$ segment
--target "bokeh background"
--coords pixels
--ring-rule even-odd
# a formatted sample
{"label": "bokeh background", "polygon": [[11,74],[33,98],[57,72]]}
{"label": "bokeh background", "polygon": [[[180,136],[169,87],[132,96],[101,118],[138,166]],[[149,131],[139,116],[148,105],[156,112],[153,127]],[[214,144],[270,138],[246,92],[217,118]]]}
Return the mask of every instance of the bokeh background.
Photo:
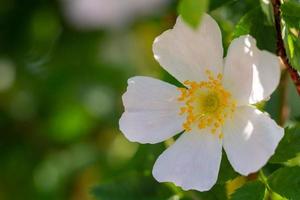
{"label": "bokeh background", "polygon": [[[25,0],[0,0],[0,200],[71,200],[108,199],[118,200],[147,199],[194,199],[192,194],[187,194],[170,184],[159,184],[151,177],[151,169],[156,157],[162,152],[166,144],[148,145],[140,145],[128,142],[118,128],[118,120],[123,110],[121,96],[125,92],[128,78],[137,75],[151,76],[178,84],[170,75],[163,71],[153,57],[151,46],[154,38],[167,29],[172,27],[177,16],[176,7],[178,2],[174,0]],[[222,1],[211,1],[209,12],[218,22],[222,30],[224,46],[226,49],[233,36],[235,26],[244,14],[260,6],[260,1],[256,0],[232,1],[228,0]],[[300,107],[295,90],[290,83],[285,95],[290,105],[288,111],[291,119],[300,115]],[[278,90],[267,104],[262,105],[276,121],[280,120],[279,109],[282,99],[282,92]],[[258,45],[275,53],[275,43],[265,45],[258,40]],[[203,199],[216,199],[208,196]],[[265,38],[269,40],[267,32]]]}

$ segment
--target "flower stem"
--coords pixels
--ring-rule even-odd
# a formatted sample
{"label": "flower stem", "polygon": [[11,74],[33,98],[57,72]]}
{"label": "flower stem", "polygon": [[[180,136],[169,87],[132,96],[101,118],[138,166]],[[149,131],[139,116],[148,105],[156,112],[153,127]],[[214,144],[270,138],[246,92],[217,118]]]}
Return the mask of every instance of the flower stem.
{"label": "flower stem", "polygon": [[270,188],[267,181],[267,178],[264,173],[262,169],[258,172],[258,179],[263,183],[264,183],[268,190],[270,190]]}
{"label": "flower stem", "polygon": [[281,5],[281,0],[272,0],[273,9],[275,22],[275,26],[277,35],[277,54],[281,59],[288,71],[292,80],[296,87],[297,91],[300,97],[300,76],[297,71],[297,70],[294,69],[288,59],[287,54],[285,49],[281,31],[282,31],[281,24],[281,13],[280,9]]}

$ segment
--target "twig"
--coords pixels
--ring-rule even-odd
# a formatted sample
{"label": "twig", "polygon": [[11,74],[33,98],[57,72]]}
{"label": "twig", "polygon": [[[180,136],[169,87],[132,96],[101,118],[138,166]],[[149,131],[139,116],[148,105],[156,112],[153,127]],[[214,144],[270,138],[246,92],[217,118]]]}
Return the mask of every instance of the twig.
{"label": "twig", "polygon": [[274,13],[275,25],[277,36],[277,55],[279,56],[286,67],[288,72],[289,72],[291,78],[296,87],[298,93],[300,96],[300,77],[297,71],[297,70],[294,69],[288,59],[287,54],[285,49],[281,31],[282,31],[281,26],[281,13],[280,8],[281,4],[281,0],[272,0],[273,9]]}

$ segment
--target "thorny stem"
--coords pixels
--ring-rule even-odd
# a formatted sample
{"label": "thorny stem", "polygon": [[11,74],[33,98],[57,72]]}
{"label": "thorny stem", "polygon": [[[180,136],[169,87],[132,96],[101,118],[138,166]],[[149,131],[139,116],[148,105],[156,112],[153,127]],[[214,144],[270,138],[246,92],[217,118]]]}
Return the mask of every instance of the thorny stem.
{"label": "thorny stem", "polygon": [[300,76],[297,71],[297,70],[294,69],[288,59],[287,54],[285,49],[281,31],[282,31],[281,26],[281,13],[280,8],[281,4],[281,0],[272,0],[273,9],[274,13],[275,25],[277,36],[277,54],[281,59],[288,71],[292,80],[296,87],[298,93],[300,96]]}

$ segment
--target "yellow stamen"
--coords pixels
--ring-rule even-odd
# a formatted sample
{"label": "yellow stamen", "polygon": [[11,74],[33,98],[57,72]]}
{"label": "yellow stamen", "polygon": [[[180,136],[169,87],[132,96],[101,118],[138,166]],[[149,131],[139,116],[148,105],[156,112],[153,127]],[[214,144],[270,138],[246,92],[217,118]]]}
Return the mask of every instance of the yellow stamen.
{"label": "yellow stamen", "polygon": [[224,124],[227,118],[232,116],[235,111],[236,103],[229,92],[225,90],[222,84],[222,74],[218,74],[215,78],[212,71],[206,70],[205,72],[208,78],[208,81],[204,81],[198,82],[188,80],[184,82],[187,88],[178,88],[181,94],[178,98],[178,100],[186,104],[180,109],[180,115],[186,114],[186,120],[183,124],[183,128],[187,131],[191,130],[193,125],[196,125],[199,129],[210,128],[211,133],[213,134],[217,133],[220,139],[224,136],[220,129]]}

